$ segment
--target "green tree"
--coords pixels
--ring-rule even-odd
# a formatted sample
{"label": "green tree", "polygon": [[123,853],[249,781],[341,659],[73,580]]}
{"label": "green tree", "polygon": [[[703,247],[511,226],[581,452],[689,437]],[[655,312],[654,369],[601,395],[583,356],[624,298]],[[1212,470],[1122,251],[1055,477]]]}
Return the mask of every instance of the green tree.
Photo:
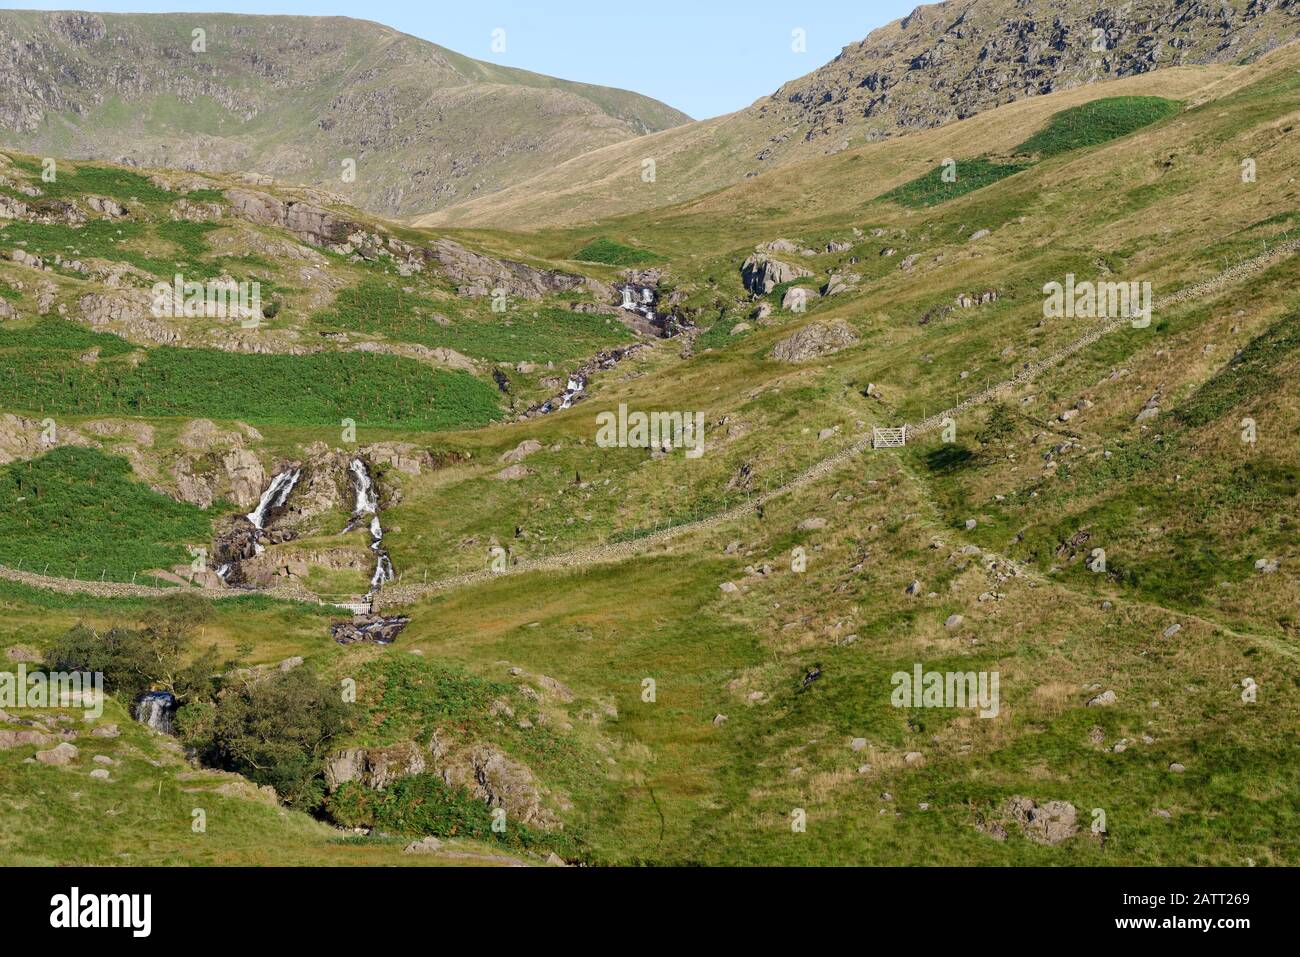
{"label": "green tree", "polygon": [[257,679],[249,679],[223,690],[217,702],[209,734],[196,718],[194,725],[208,741],[209,758],[225,769],[238,772],[258,783],[271,785],[286,803],[305,809],[315,808],[323,799],[322,766],[330,741],[352,727],[354,708],[343,702],[336,689],[324,684],[312,671],[302,668]]}

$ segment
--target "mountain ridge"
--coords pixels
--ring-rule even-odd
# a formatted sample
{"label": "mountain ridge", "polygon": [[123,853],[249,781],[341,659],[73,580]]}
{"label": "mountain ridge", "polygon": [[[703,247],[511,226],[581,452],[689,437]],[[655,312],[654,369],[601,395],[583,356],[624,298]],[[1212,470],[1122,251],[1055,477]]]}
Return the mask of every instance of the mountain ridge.
{"label": "mountain ridge", "polygon": [[[608,145],[567,166],[545,172],[486,197],[415,218],[418,225],[488,227],[528,222],[535,226],[565,225],[677,203],[792,163],[959,120],[1014,101],[1102,81],[1147,74],[1172,67],[1249,63],[1300,35],[1300,6],[1291,1],[1271,6],[1235,0],[1214,6],[1182,0],[1134,0],[1122,15],[1072,0],[950,0],[921,7],[846,47],[834,59],[735,113],[665,131],[643,142]],[[647,158],[656,159],[656,181],[650,185],[640,182],[641,163]]]}
{"label": "mountain ridge", "polygon": [[[0,103],[0,133],[8,146],[30,152],[199,171],[245,170],[346,193],[355,204],[393,216],[432,209],[511,183],[589,149],[684,122],[686,115],[639,94],[486,63],[374,22],[349,19],[230,14],[108,14],[55,11],[0,11],[0,74],[13,92]],[[344,180],[346,159],[355,162],[355,180]],[[203,30],[201,50],[193,32]]]}

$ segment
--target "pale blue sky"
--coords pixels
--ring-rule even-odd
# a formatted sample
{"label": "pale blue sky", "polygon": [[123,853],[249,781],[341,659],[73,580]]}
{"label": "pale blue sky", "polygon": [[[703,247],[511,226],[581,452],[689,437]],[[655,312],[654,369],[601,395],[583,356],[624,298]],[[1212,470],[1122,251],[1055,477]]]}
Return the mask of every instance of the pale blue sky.
{"label": "pale blue sky", "polygon": [[[192,3],[183,0],[46,3],[10,2],[10,8],[73,9],[113,12],[175,12],[206,11],[351,16],[377,21],[473,57],[569,79],[630,89],[659,99],[699,119],[734,111],[832,59],[845,45],[864,38],[871,30],[909,13],[919,0],[815,0],[803,4],[774,0],[477,0],[344,3],[337,0],[222,0]],[[506,52],[492,52],[492,31],[505,29]],[[805,30],[807,52],[792,51],[793,30]]]}

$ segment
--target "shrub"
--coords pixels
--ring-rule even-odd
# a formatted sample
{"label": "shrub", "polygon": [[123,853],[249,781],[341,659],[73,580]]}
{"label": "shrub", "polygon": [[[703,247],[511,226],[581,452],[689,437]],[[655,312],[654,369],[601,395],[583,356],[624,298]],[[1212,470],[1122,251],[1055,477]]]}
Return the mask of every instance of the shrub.
{"label": "shrub", "polygon": [[[194,743],[207,745],[204,757],[225,769],[240,773],[257,783],[271,785],[286,803],[306,810],[318,806],[323,798],[322,764],[331,740],[351,727],[355,709],[342,701],[336,690],[327,686],[310,670],[301,668],[258,680],[249,680],[224,690],[217,701],[209,738]],[[206,729],[200,714],[195,714],[192,727]]]}
{"label": "shrub", "polygon": [[205,699],[212,694],[219,665],[216,645],[192,657],[193,633],[190,623],[182,617],[160,616],[149,621],[140,629],[117,627],[102,632],[79,624],[55,640],[45,655],[45,664],[50,670],[99,672],[103,674],[106,691],[130,700],[152,688],[167,690],[180,702]]}

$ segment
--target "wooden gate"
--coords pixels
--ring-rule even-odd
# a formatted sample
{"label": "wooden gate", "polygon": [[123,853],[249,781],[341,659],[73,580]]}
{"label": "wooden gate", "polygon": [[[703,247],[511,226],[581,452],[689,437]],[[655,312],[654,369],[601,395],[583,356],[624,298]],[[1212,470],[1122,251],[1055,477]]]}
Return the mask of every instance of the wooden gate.
{"label": "wooden gate", "polygon": [[872,428],[872,445],[873,449],[904,447],[906,440],[906,426],[898,428]]}

